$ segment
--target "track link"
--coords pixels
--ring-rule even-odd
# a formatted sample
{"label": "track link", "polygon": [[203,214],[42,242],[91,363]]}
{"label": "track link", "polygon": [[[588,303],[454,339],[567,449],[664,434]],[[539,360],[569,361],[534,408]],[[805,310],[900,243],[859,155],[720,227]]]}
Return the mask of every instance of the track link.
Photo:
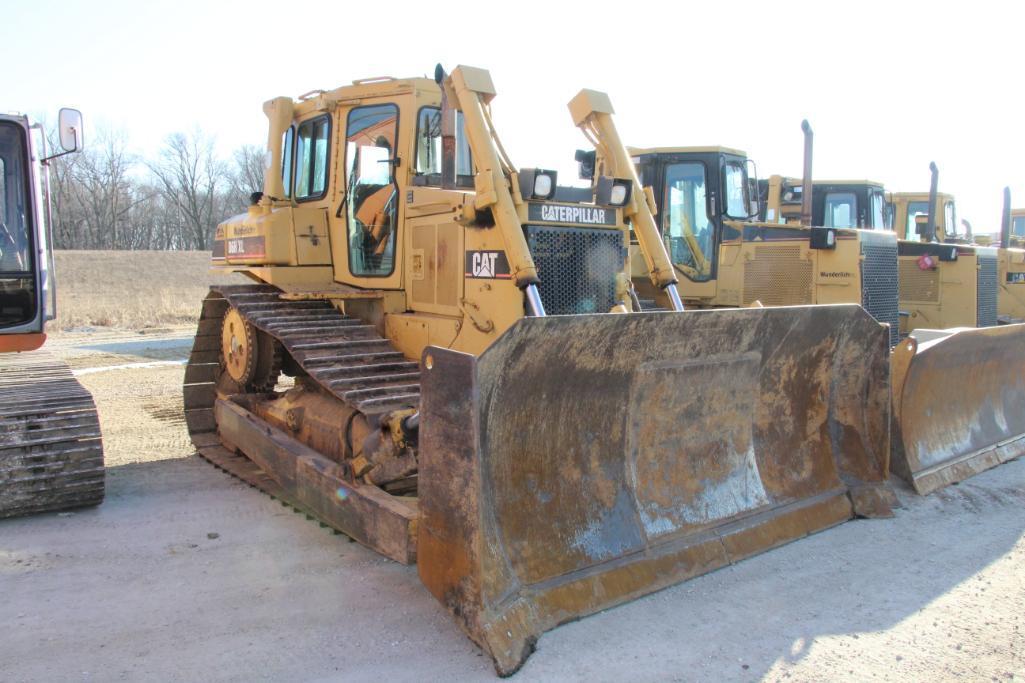
{"label": "track link", "polygon": [[252,461],[220,441],[213,412],[222,368],[220,354],[222,319],[230,307],[236,308],[249,323],[278,341],[299,367],[331,395],[367,415],[419,407],[420,389],[418,363],[408,361],[388,340],[378,335],[374,327],[341,313],[327,300],[288,301],[280,298],[281,291],[269,284],[213,287],[203,303],[193,348],[185,372],[184,396],[186,421],[192,442],[201,456],[224,471],[312,518],[312,513],[276,481]]}
{"label": "track link", "polygon": [[0,518],[68,509],[99,504],[103,500],[105,480],[102,444],[97,410],[89,392],[80,385],[66,365],[48,353],[38,351],[5,355],[0,366]]}

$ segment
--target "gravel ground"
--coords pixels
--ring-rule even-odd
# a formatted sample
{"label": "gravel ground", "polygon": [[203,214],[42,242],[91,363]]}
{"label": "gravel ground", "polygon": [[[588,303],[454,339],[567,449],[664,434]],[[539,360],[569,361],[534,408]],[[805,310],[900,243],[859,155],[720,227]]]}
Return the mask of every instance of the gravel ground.
{"label": "gravel ground", "polygon": [[[50,348],[67,359],[99,402],[109,465],[108,500],[97,509],[0,521],[0,681],[136,680],[180,681],[329,680],[495,680],[491,665],[420,584],[414,568],[397,565],[317,525],[191,455],[180,406],[180,386],[189,339],[173,329],[159,335],[63,336]],[[856,521],[547,633],[516,680],[662,681],[1021,680],[1025,673],[1025,461],[1018,460],[923,499],[902,490],[904,506],[892,520]]]}

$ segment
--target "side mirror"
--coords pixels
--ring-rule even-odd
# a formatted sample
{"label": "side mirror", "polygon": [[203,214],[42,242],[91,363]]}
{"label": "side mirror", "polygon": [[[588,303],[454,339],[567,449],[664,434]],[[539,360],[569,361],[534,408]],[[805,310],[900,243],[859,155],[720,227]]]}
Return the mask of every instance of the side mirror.
{"label": "side mirror", "polygon": [[79,152],[83,147],[82,114],[77,109],[63,108],[59,110],[59,137],[61,146],[66,153]]}

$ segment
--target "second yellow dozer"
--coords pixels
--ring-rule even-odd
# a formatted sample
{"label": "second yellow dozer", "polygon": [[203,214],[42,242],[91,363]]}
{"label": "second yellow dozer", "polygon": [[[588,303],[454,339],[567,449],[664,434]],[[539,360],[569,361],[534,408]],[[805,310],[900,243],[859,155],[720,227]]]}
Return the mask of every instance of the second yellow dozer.
{"label": "second yellow dozer", "polygon": [[[461,66],[434,79],[377,79],[267,102],[269,162],[263,189],[247,212],[220,225],[214,251],[216,267],[248,275],[252,285],[213,288],[205,301],[184,385],[186,419],[201,456],[399,563],[417,563],[421,580],[506,676],[520,668],[542,631],[852,518],[890,515],[888,484],[888,331],[855,305],[656,313],[631,312],[628,248],[631,222],[650,266],[650,279],[679,310],[672,267],[651,224],[634,221],[647,200],[629,166],[599,179],[588,201],[560,199],[554,171],[513,167],[491,124],[492,79],[485,70]],[[614,132],[609,101],[603,94],[584,90],[570,105],[576,122]]]}
{"label": "second yellow dozer", "polygon": [[[1025,209],[1012,209],[1010,187],[1005,187],[1003,193],[1003,202],[998,247],[998,259],[997,278],[999,286],[997,310],[999,324],[1025,323]],[[991,238],[979,236],[975,238],[981,243],[988,243]]]}
{"label": "second yellow dozer", "polygon": [[[762,200],[754,199],[755,179],[749,177],[747,157],[739,150],[720,147],[635,149],[632,159],[651,198],[652,229],[660,232],[680,280],[679,292],[686,305],[699,308],[758,305],[779,306],[831,303],[858,303],[879,321],[889,324],[893,369],[891,380],[893,401],[892,469],[923,495],[1021,454],[1025,447],[1025,374],[1021,371],[1025,325],[975,329],[977,324],[995,324],[996,288],[993,270],[995,250],[964,245],[910,242],[882,228],[883,192],[865,193],[865,206],[850,206],[853,227],[821,226],[813,222],[812,130],[805,121],[804,180],[795,182],[776,175],[761,185]],[[965,326],[939,330],[916,329],[911,336],[899,335],[898,318],[912,318],[908,310],[951,313],[940,323]],[[945,304],[905,297],[912,284],[904,279],[909,274],[941,286]],[[634,259],[634,279],[641,296],[665,302],[648,284]],[[595,167],[603,168],[600,156]]]}

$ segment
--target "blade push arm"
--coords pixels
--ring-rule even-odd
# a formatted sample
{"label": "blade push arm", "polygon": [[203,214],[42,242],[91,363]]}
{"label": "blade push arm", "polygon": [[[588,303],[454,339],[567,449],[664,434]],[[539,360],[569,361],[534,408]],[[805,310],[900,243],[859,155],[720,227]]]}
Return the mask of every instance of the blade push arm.
{"label": "blade push arm", "polygon": [[605,163],[605,172],[616,177],[631,179],[635,190],[624,208],[624,214],[630,220],[641,248],[652,283],[661,288],[667,293],[674,310],[683,311],[683,306],[676,289],[677,279],[654,217],[655,213],[653,198],[649,189],[642,187],[635,168],[612,120],[613,109],[608,96],[604,93],[584,89],[568,104],[574,122],[590,140]]}
{"label": "blade push arm", "polygon": [[478,211],[490,210],[503,241],[514,281],[525,292],[532,315],[541,316],[545,313],[536,287],[540,281],[524,235],[512,195],[509,177],[515,171],[503,158],[486,106],[495,95],[495,89],[489,73],[482,69],[458,65],[442,83],[447,101],[451,98],[462,112],[466,135],[476,166],[474,208]]}

